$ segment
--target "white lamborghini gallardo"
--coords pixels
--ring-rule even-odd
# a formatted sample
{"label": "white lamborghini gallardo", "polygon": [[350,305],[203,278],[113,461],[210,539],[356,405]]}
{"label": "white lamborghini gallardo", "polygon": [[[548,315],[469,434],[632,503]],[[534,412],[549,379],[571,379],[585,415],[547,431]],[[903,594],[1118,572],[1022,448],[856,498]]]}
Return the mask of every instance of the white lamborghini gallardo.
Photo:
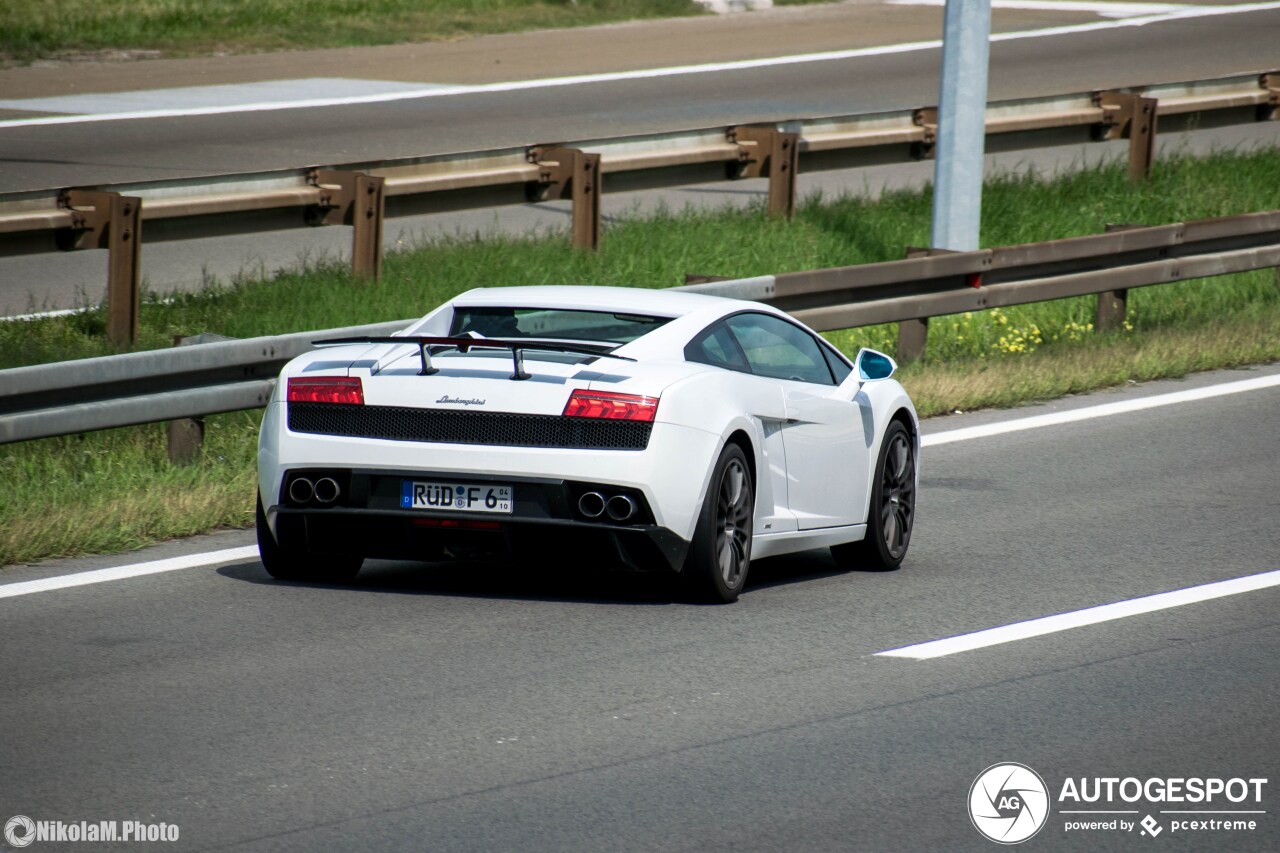
{"label": "white lamborghini gallardo", "polygon": [[330,340],[285,366],[263,420],[259,449],[258,540],[263,564],[274,578],[334,582],[352,579],[366,557],[424,559],[500,556],[536,561],[574,555],[574,563],[679,571],[702,599],[727,602],[739,597],[752,559],[828,546],[839,564],[876,569],[896,568],[906,554],[913,526],[918,480],[919,431],[916,413],[888,355],[863,349],[852,363],[821,337],[778,310],[764,304],[696,294],[613,287],[552,286],[478,289],[462,294],[393,336]]}

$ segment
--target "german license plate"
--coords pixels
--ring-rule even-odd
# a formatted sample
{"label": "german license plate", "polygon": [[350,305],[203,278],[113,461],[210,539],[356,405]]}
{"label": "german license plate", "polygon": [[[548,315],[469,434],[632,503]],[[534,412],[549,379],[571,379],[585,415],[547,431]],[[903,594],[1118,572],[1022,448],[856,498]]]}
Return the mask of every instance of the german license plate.
{"label": "german license plate", "polygon": [[435,510],[512,514],[512,502],[512,487],[508,485],[472,485],[402,480],[401,506],[406,509]]}

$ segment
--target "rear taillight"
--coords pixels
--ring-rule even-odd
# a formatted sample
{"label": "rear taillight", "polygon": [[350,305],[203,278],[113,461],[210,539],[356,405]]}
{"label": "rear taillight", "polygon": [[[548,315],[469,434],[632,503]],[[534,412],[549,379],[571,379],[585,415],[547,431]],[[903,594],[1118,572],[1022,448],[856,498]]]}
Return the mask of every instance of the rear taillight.
{"label": "rear taillight", "polygon": [[287,402],[335,403],[354,405],[364,405],[362,383],[359,377],[346,377],[318,376],[292,378],[288,379]]}
{"label": "rear taillight", "polygon": [[611,392],[583,391],[574,391],[569,399],[563,412],[564,416],[616,419],[645,422],[654,422],[659,398],[630,394]]}

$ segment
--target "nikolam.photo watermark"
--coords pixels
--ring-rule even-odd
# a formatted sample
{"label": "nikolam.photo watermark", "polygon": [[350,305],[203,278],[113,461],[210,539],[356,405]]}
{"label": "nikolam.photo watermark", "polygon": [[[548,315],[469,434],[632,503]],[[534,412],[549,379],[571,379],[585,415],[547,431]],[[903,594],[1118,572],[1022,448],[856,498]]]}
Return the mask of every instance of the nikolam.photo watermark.
{"label": "nikolam.photo watermark", "polygon": [[178,841],[180,833],[177,824],[162,822],[150,823],[137,820],[65,821],[57,820],[37,820],[24,815],[17,815],[6,820],[3,834],[5,841],[14,848],[24,848],[38,842],[89,842],[94,843],[117,842],[161,842]]}
{"label": "nikolam.photo watermark", "polygon": [[1132,833],[1148,839],[1191,835],[1227,837],[1256,831],[1267,814],[1264,799],[1268,778],[1249,776],[1228,777],[1185,775],[1164,777],[1112,776],[1067,777],[1053,788],[1031,767],[1013,761],[988,766],[974,781],[969,791],[968,808],[974,827],[989,840],[1005,845],[1019,844],[1033,838],[1047,824],[1065,836],[1088,836],[1094,833]]}

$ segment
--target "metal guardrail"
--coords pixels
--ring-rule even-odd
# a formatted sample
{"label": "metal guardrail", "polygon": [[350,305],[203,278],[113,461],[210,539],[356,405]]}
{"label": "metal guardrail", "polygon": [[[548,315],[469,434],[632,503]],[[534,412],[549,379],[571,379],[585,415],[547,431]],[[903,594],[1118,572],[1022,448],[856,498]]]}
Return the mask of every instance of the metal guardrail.
{"label": "metal guardrail", "polygon": [[263,407],[272,393],[277,375],[287,361],[311,349],[311,341],[319,336],[380,335],[403,329],[410,321],[397,321],[355,327],[195,345],[7,369],[0,372],[0,444],[31,439]]}
{"label": "metal guardrail", "polygon": [[820,332],[892,322],[900,322],[899,356],[907,361],[924,353],[929,317],[1092,294],[1100,295],[1094,326],[1102,330],[1124,321],[1127,289],[1280,266],[1280,210],[1152,227],[1122,226],[1103,234],[967,252],[927,252],[905,260],[784,274],[740,281],[708,282],[688,288],[699,292],[764,301],[783,309]]}
{"label": "metal guardrail", "polygon": [[[735,178],[769,178],[769,212],[787,216],[794,210],[796,173],[929,158],[937,133],[937,109],[921,108],[880,113],[804,119],[765,125],[721,127],[320,167],[79,188],[0,194],[0,256],[92,248],[109,248],[108,335],[122,345],[137,338],[139,251],[144,222],[147,242],[346,223],[353,231],[352,269],[357,275],[375,277],[380,273],[383,218],[556,199],[573,200],[573,244],[593,248],[600,243],[600,193],[689,185]],[[1089,140],[1128,139],[1130,175],[1142,178],[1151,168],[1157,119],[1168,125],[1241,123],[1275,118],[1280,104],[1280,71],[990,104],[985,117],[989,152]]]}
{"label": "metal guardrail", "polygon": [[[959,253],[943,253],[897,261],[687,285],[682,290],[767,302],[782,308],[820,331],[889,322],[901,322],[899,356],[912,357],[924,350],[928,317],[1089,294],[1099,294],[1098,328],[1123,320],[1126,289],[1280,266],[1280,210],[1154,227],[1128,227],[1105,234]],[[389,334],[414,322],[410,319],[372,325],[203,344],[0,371],[0,443],[261,407],[269,398],[277,373],[287,360],[310,349],[313,338]]]}

